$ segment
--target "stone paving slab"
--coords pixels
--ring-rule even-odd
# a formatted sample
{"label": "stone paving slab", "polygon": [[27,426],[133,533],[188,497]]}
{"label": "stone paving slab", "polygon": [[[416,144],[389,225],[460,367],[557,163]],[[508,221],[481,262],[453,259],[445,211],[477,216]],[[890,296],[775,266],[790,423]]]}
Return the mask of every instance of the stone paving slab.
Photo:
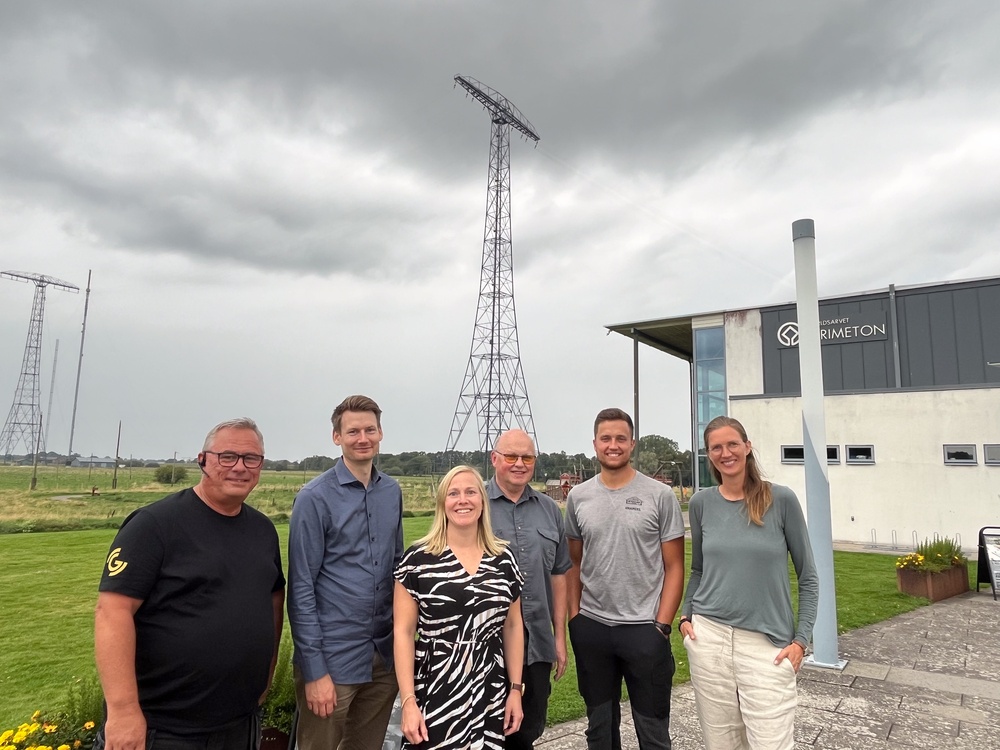
{"label": "stone paving slab", "polygon": [[[1000,750],[1000,602],[993,602],[991,592],[972,592],[900,615],[888,621],[847,633],[839,638],[841,656],[849,661],[842,671],[807,667],[799,673],[799,708],[796,715],[795,750]],[[674,750],[704,750],[690,684],[675,686],[672,696],[671,732]],[[586,719],[550,727],[536,744],[537,750],[584,750]],[[638,748],[627,703],[623,705],[622,749],[631,750]]]}

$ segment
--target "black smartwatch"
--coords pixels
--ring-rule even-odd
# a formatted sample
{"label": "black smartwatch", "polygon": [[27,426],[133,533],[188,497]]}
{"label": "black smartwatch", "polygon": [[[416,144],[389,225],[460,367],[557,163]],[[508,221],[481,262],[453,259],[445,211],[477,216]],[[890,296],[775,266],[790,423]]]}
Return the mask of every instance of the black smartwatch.
{"label": "black smartwatch", "polygon": [[654,620],[654,625],[664,637],[669,637],[672,629],[670,623],[664,623]]}

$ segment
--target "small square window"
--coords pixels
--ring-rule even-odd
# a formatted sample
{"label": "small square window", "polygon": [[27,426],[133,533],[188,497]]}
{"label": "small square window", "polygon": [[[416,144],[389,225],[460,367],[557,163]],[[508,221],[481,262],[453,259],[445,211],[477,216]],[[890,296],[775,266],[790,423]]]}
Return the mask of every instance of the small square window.
{"label": "small square window", "polygon": [[870,445],[845,445],[847,456],[846,463],[851,464],[875,464],[874,451],[874,446]]}
{"label": "small square window", "polygon": [[[781,462],[787,464],[804,464],[804,447],[801,445],[785,445],[781,447]],[[838,445],[827,445],[827,464],[840,464],[840,449]]]}
{"label": "small square window", "polygon": [[947,465],[973,465],[978,463],[976,449],[976,445],[972,444],[946,444],[943,449],[944,451],[944,463]]}
{"label": "small square window", "polygon": [[800,464],[804,463],[804,447],[801,445],[783,445],[781,448],[781,462],[788,464]]}
{"label": "small square window", "polygon": [[984,444],[983,448],[984,450],[984,463],[988,465],[1000,465],[1000,444]]}

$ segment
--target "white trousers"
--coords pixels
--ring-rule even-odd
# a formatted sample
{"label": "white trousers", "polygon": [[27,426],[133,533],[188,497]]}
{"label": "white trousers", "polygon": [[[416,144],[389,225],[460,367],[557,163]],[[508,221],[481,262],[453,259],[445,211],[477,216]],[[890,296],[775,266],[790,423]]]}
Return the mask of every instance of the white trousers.
{"label": "white trousers", "polygon": [[692,619],[695,638],[684,637],[684,645],[688,654],[691,678],[706,750],[794,750],[794,716],[797,700],[795,670],[787,658],[775,666],[774,659],[781,649],[775,646],[762,634],[725,625],[697,614]]}

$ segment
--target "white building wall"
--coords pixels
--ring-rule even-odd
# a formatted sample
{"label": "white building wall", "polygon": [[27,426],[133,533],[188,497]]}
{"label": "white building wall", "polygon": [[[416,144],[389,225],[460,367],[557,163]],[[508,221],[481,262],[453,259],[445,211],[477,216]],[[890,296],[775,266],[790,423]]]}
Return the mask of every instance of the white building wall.
{"label": "white building wall", "polygon": [[[975,549],[979,527],[1000,524],[1000,466],[984,465],[983,443],[1000,443],[1000,389],[963,389],[919,392],[832,395],[825,397],[827,444],[840,446],[841,464],[829,466],[833,539],[865,543],[892,543],[893,537],[901,548],[912,549],[914,534],[918,541],[939,536],[959,537],[964,548]],[[802,445],[801,406],[798,397],[729,400],[729,413],[743,423],[770,480],[793,488],[805,508],[803,465],[781,464],[781,445]],[[943,459],[944,444],[976,444],[978,465],[945,465]],[[875,465],[846,464],[846,445],[874,445]],[[730,373],[740,369],[743,363],[735,358],[727,361]]]}
{"label": "white building wall", "polygon": [[725,319],[726,360],[727,366],[727,392],[730,397],[734,395],[754,395],[763,393],[763,360],[761,350],[761,315],[758,309],[726,313]]}

